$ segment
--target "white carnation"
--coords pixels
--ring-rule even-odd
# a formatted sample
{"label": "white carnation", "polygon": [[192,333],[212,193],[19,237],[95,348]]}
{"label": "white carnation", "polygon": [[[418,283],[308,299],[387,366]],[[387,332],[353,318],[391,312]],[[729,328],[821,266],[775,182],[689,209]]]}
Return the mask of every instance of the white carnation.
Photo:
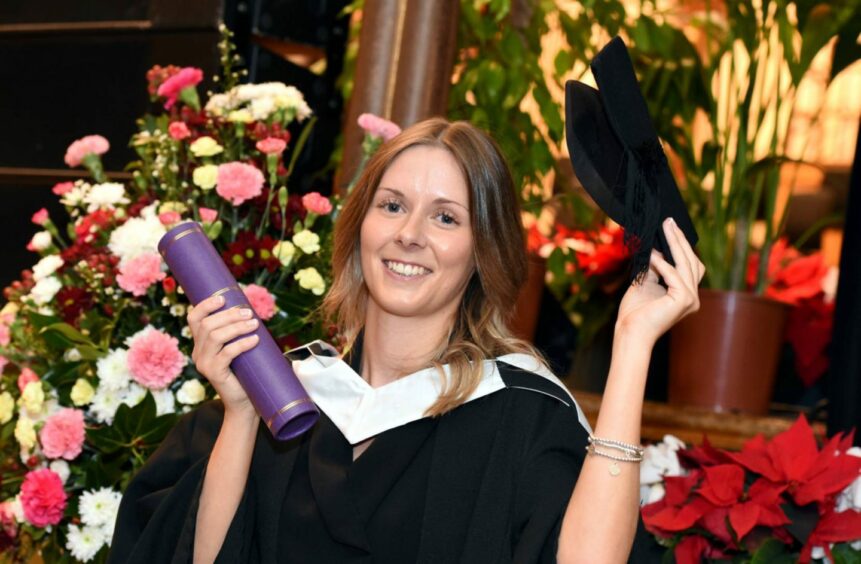
{"label": "white carnation", "polygon": [[104,532],[101,528],[88,526],[79,527],[74,525],[69,525],[67,532],[66,548],[69,549],[73,557],[82,562],[87,562],[92,560],[106,542],[107,540]]}
{"label": "white carnation", "polygon": [[176,399],[181,403],[187,405],[194,405],[201,402],[205,397],[205,389],[199,380],[188,380],[180,387],[176,394]]}
{"label": "white carnation", "polygon": [[106,387],[100,383],[89,407],[89,412],[90,416],[100,423],[111,424],[117,410],[121,404],[123,399],[123,391],[111,389]]}
{"label": "white carnation", "polygon": [[87,194],[91,187],[88,183],[81,181],[76,181],[73,188],[61,196],[61,203],[69,207],[75,207],[84,202]]}
{"label": "white carnation", "polygon": [[62,288],[62,284],[58,278],[54,276],[50,276],[37,282],[30,291],[29,298],[38,305],[45,305],[52,301],[57,292]]}
{"label": "white carnation", "polygon": [[166,232],[165,228],[161,223],[156,215],[150,213],[146,213],[137,218],[133,218],[114,230],[111,234],[108,246],[113,254],[119,257],[123,262],[147,253],[158,253],[157,245],[159,241]]}
{"label": "white carnation", "polygon": [[129,384],[131,377],[128,367],[127,360],[127,355],[128,351],[124,349],[113,349],[104,357],[100,358],[97,362],[97,374],[99,378],[99,385],[111,390],[124,390]]}
{"label": "white carnation", "polygon": [[32,269],[33,273],[33,279],[37,281],[37,282],[50,276],[60,267],[65,263],[58,253],[43,257]]}
{"label": "white carnation", "polygon": [[64,483],[68,480],[70,473],[70,468],[68,463],[65,460],[60,459],[50,462],[49,469],[53,471],[60,477],[62,482]]}
{"label": "white carnation", "polygon": [[95,184],[83,198],[84,203],[88,204],[87,212],[93,212],[101,208],[108,209],[113,209],[116,205],[129,203],[128,199],[125,195],[125,188],[121,183],[109,183]]}
{"label": "white carnation", "polygon": [[30,242],[30,246],[37,251],[41,251],[46,249],[50,247],[52,243],[52,237],[49,231],[41,231],[34,234]]}
{"label": "white carnation", "polygon": [[122,496],[119,492],[107,487],[98,489],[85,491],[81,496],[79,500],[79,511],[82,522],[86,525],[96,527],[102,527],[106,525],[111,525],[115,522],[119,508]]}
{"label": "white carnation", "polygon": [[156,402],[157,415],[159,415],[176,412],[176,404],[174,394],[168,389],[164,389],[160,390],[150,390]]}
{"label": "white carnation", "polygon": [[133,382],[126,391],[122,398],[121,402],[126,404],[130,407],[133,407],[139,404],[145,398],[147,389]]}

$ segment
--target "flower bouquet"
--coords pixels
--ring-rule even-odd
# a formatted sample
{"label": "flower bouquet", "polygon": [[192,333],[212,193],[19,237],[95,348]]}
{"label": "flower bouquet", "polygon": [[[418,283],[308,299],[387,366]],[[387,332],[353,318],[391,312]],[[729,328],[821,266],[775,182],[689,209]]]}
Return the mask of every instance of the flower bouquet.
{"label": "flower bouquet", "polygon": [[107,178],[99,157],[109,150],[109,141],[95,134],[72,142],[64,158],[70,168],[85,167],[90,176],[52,188],[69,214],[68,223],[53,220],[43,208],[32,217],[39,230],[27,246],[41,258],[4,292],[7,303],[0,317],[0,554],[13,561],[27,561],[36,554],[46,562],[104,561],[121,495],[131,477],[174,425],[178,414],[213,396],[213,391],[188,360],[193,344],[185,319],[188,303],[156,251],[158,241],[174,224],[191,219],[200,223],[243,288],[252,306],[284,349],[331,334],[313,315],[329,282],[329,242],[339,203],[317,193],[289,194],[288,179],[314,121],[302,93],[282,83],[240,84],[233,49],[225,28],[220,45],[224,73],[214,81],[222,89],[203,100],[197,89],[204,76],[198,68],[154,67],[147,75],[149,90],[159,112],[143,117],[131,142],[138,159],[128,165],[132,181],[121,183]]}
{"label": "flower bouquet", "polygon": [[687,448],[677,438],[668,437],[660,444],[647,447],[641,470],[641,512],[646,527],[661,544],[669,548],[678,564],[694,564],[706,559],[746,562],[780,563],[821,561],[830,562],[858,562],[861,557],[861,448],[851,447],[853,434],[835,436],[818,446],[813,432],[803,415],[789,429],[767,441],[761,434],[747,442],[740,453],[713,448],[705,438],[702,446]]}

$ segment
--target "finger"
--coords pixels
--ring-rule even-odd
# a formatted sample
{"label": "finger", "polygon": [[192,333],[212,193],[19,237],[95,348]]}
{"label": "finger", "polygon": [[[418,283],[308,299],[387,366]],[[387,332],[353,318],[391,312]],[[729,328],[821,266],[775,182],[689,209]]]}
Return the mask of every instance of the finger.
{"label": "finger", "polygon": [[194,307],[190,307],[187,319],[189,325],[194,335],[198,325],[204,318],[224,305],[224,297],[219,295],[220,296],[213,296],[202,301]]}
{"label": "finger", "polygon": [[238,355],[256,346],[259,340],[259,338],[256,334],[233,342],[224,346],[217,356],[219,363],[223,363],[226,368]]}
{"label": "finger", "polygon": [[198,331],[193,333],[196,340],[198,338],[205,339],[208,334],[222,327],[235,322],[253,317],[251,309],[247,307],[235,306],[228,309],[211,314],[207,316],[198,323]]}
{"label": "finger", "polygon": [[678,234],[673,218],[668,218],[663,225],[664,232],[670,249],[673,260],[680,275],[686,279],[686,286],[690,288],[695,286],[694,282],[695,278],[687,255],[684,250],[682,241]]}
{"label": "finger", "polygon": [[650,263],[657,271],[664,280],[667,285],[667,295],[677,301],[682,300],[685,305],[689,305],[693,300],[692,291],[684,277],[679,271],[678,267],[670,264],[658,253],[652,253],[650,259]]}
{"label": "finger", "polygon": [[[201,332],[195,342],[196,358],[201,359],[205,362],[207,358],[213,357],[219,353],[225,344],[239,336],[255,330],[260,322],[254,318],[247,318],[250,312],[246,307],[242,312],[229,310],[212,315],[212,324],[209,317],[201,323]],[[245,315],[240,319],[239,315]]]}

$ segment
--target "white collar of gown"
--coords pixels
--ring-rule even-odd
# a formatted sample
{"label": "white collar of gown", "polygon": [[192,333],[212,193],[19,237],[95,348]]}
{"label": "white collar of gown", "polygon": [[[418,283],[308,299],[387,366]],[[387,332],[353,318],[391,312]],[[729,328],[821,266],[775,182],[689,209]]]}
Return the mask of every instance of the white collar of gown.
{"label": "white collar of gown", "polygon": [[[323,410],[350,443],[354,445],[381,433],[425,417],[425,412],[437,399],[442,387],[440,373],[434,368],[423,369],[375,389],[342,360],[336,349],[320,340],[305,346],[310,354],[306,359],[293,361],[292,366],[298,378],[316,404]],[[493,360],[485,360],[482,380],[467,402],[489,395],[506,387],[497,367],[495,360],[501,361],[550,380],[566,392],[577,412],[580,424],[590,433],[591,429],[584,414],[564,384],[533,356],[519,353],[501,356]],[[332,352],[334,356],[314,354],[311,344],[316,344]],[[447,364],[443,369],[449,374]]]}

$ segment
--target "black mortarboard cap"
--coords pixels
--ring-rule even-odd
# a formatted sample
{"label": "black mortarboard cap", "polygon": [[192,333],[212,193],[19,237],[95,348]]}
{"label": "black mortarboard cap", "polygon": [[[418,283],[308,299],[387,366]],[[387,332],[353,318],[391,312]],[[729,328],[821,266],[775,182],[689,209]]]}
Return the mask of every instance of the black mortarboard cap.
{"label": "black mortarboard cap", "polygon": [[599,89],[595,89],[578,81],[568,81],[566,85],[566,134],[571,162],[579,180],[601,209],[625,229],[625,242],[633,252],[632,278],[640,277],[648,270],[650,250],[655,247],[672,264],[672,256],[660,224],[666,218],[672,216],[691,244],[695,246],[698,237],[670,169],[638,84],[631,60],[622,39],[616,36],[593,58],[591,68]]}

